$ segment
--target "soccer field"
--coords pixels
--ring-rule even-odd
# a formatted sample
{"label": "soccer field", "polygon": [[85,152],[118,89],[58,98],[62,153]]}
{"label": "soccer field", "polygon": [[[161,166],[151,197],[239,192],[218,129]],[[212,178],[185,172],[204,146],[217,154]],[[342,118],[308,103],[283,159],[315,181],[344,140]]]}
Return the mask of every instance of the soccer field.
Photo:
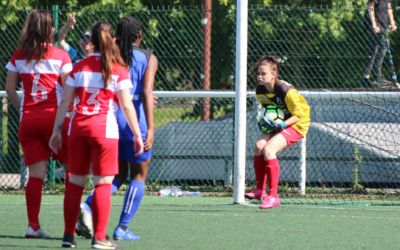
{"label": "soccer field", "polygon": [[[283,205],[277,209],[267,210],[259,210],[256,205],[232,205],[232,198],[203,197],[199,198],[189,197],[166,197],[146,196],[139,211],[130,228],[141,237],[140,241],[120,243],[126,249],[263,249],[397,249],[400,244],[400,206],[319,206]],[[21,195],[0,194],[0,249],[51,249],[60,248],[63,229],[62,200],[64,196],[58,195],[43,195],[41,211],[41,220],[42,226],[53,238],[49,240],[28,240],[23,238],[26,227],[25,196]],[[114,195],[112,213],[108,230],[110,236],[118,220],[123,197]],[[78,249],[90,249],[90,241],[85,239],[77,238]]]}

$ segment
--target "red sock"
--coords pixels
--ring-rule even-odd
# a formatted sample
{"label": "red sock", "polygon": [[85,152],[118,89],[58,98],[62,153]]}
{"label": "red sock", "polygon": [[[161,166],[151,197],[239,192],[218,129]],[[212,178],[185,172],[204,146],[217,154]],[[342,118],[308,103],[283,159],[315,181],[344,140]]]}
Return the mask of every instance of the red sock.
{"label": "red sock", "polygon": [[256,188],[261,190],[264,191],[266,190],[266,169],[265,167],[266,163],[263,156],[261,155],[255,155],[254,158],[254,169],[256,180]]}
{"label": "red sock", "polygon": [[267,165],[266,169],[267,175],[267,180],[269,188],[269,196],[277,197],[278,189],[279,177],[280,171],[280,167],[279,162],[277,158],[275,158],[267,161]]}
{"label": "red sock", "polygon": [[39,178],[31,177],[29,177],[25,192],[27,211],[29,226],[33,228],[32,229],[36,231],[36,230],[40,229],[39,216],[41,201],[42,192],[43,180]]}
{"label": "red sock", "polygon": [[94,237],[99,240],[104,240],[106,237],[106,231],[110,214],[111,206],[111,184],[100,184],[96,185],[93,196],[92,205],[93,222],[94,230]]}
{"label": "red sock", "polygon": [[84,188],[73,183],[69,183],[65,192],[64,201],[64,221],[65,225],[64,232],[65,236],[67,234],[74,236],[75,231],[75,227],[77,222],[80,210],[80,203]]}

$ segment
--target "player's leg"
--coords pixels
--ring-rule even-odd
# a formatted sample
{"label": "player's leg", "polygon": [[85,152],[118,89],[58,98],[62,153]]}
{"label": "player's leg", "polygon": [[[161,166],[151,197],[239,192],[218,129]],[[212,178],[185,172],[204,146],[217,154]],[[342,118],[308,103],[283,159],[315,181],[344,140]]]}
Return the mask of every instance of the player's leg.
{"label": "player's leg", "polygon": [[278,189],[280,170],[280,166],[279,161],[277,157],[277,153],[283,150],[287,147],[292,145],[303,138],[301,134],[290,126],[276,134],[268,141],[263,150],[263,154],[267,162],[267,168],[266,166],[267,176],[267,181],[269,188],[269,192],[263,203],[259,208],[271,208],[276,207],[280,205],[278,194]]}
{"label": "player's leg", "polygon": [[27,208],[28,222],[28,227],[25,236],[27,238],[49,238],[48,234],[44,232],[41,228],[39,220],[39,216],[41,204],[42,191],[43,181],[45,177],[47,169],[47,160],[42,160],[29,166],[29,177],[27,185],[25,189],[26,204]]}
{"label": "player's leg", "polygon": [[140,205],[145,193],[145,182],[147,175],[148,169],[150,165],[151,152],[147,151],[139,157],[140,158],[135,161],[139,161],[143,160],[143,162],[139,162],[135,163],[131,162],[130,165],[131,179],[129,183],[128,188],[125,194],[123,206],[120,216],[119,224],[114,231],[113,238],[116,240],[137,240],[141,238],[128,230],[128,226],[133,219],[140,206]]}
{"label": "player's leg", "polygon": [[80,208],[80,203],[86,182],[87,178],[86,177],[90,170],[90,157],[89,142],[87,138],[82,136],[76,137],[73,136],[68,138],[68,146],[75,149],[74,152],[70,151],[68,156],[69,158],[69,168],[70,176],[69,183],[66,188],[64,199],[64,234],[62,244],[63,247],[75,247],[76,245],[74,238],[75,229],[79,214]]}
{"label": "player's leg", "polygon": [[112,182],[116,174],[118,174],[118,139],[96,138],[92,138],[90,145],[91,147],[91,157],[94,179],[94,183],[95,187],[92,202],[93,228],[94,230],[92,242],[92,248],[109,249],[113,249],[112,243],[106,239],[106,231],[109,219],[111,207],[111,194]]}
{"label": "player's leg", "polygon": [[29,169],[29,177],[25,191],[28,221],[28,227],[25,236],[28,238],[48,238],[49,236],[43,232],[40,226],[39,217],[41,202],[43,181],[47,171],[47,161],[51,154],[51,151],[48,146],[48,143],[52,129],[51,124],[45,119],[38,121],[27,121],[23,119],[19,126],[18,135],[24,155],[24,163]]}
{"label": "player's leg", "polygon": [[266,160],[265,162],[264,157],[262,154],[262,150],[265,146],[267,142],[270,138],[272,134],[261,134],[257,140],[256,142],[254,154],[253,159],[253,164],[256,181],[256,188],[250,192],[245,194],[245,197],[251,199],[262,199],[266,192],[266,177],[267,179],[266,170]]}

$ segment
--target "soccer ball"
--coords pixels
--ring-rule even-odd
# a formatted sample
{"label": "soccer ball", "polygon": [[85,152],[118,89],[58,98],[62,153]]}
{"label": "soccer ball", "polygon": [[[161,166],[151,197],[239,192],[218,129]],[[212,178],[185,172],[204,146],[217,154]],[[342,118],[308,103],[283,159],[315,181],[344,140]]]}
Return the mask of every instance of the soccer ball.
{"label": "soccer ball", "polygon": [[274,105],[269,105],[265,107],[265,108],[262,112],[261,116],[259,118],[258,125],[260,129],[263,133],[269,133],[271,132],[269,128],[266,125],[266,120],[273,120],[278,122],[279,123],[283,121],[284,119],[284,115],[283,110],[278,107]]}

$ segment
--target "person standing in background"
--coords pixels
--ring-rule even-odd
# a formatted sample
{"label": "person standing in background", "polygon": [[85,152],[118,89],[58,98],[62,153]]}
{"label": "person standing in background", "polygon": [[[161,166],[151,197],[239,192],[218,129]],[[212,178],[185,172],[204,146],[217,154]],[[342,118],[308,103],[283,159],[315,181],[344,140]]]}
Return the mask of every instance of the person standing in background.
{"label": "person standing in background", "polygon": [[370,37],[369,42],[370,44],[369,49],[369,53],[363,76],[364,81],[369,85],[381,87],[386,87],[393,84],[382,76],[382,66],[387,51],[387,47],[386,43],[388,30],[392,32],[396,31],[397,27],[394,18],[391,0],[368,0],[368,7],[366,11],[366,21],[367,31]]}
{"label": "person standing in background", "polygon": [[74,64],[78,62],[87,56],[91,55],[93,52],[93,46],[91,42],[91,35],[89,31],[84,32],[79,39],[78,43],[79,47],[78,49],[73,47],[66,41],[66,37],[69,32],[74,29],[74,27],[76,24],[76,16],[73,14],[69,14],[68,17],[67,23],[59,30],[58,35],[58,43],[59,47],[67,51],[71,59]]}

